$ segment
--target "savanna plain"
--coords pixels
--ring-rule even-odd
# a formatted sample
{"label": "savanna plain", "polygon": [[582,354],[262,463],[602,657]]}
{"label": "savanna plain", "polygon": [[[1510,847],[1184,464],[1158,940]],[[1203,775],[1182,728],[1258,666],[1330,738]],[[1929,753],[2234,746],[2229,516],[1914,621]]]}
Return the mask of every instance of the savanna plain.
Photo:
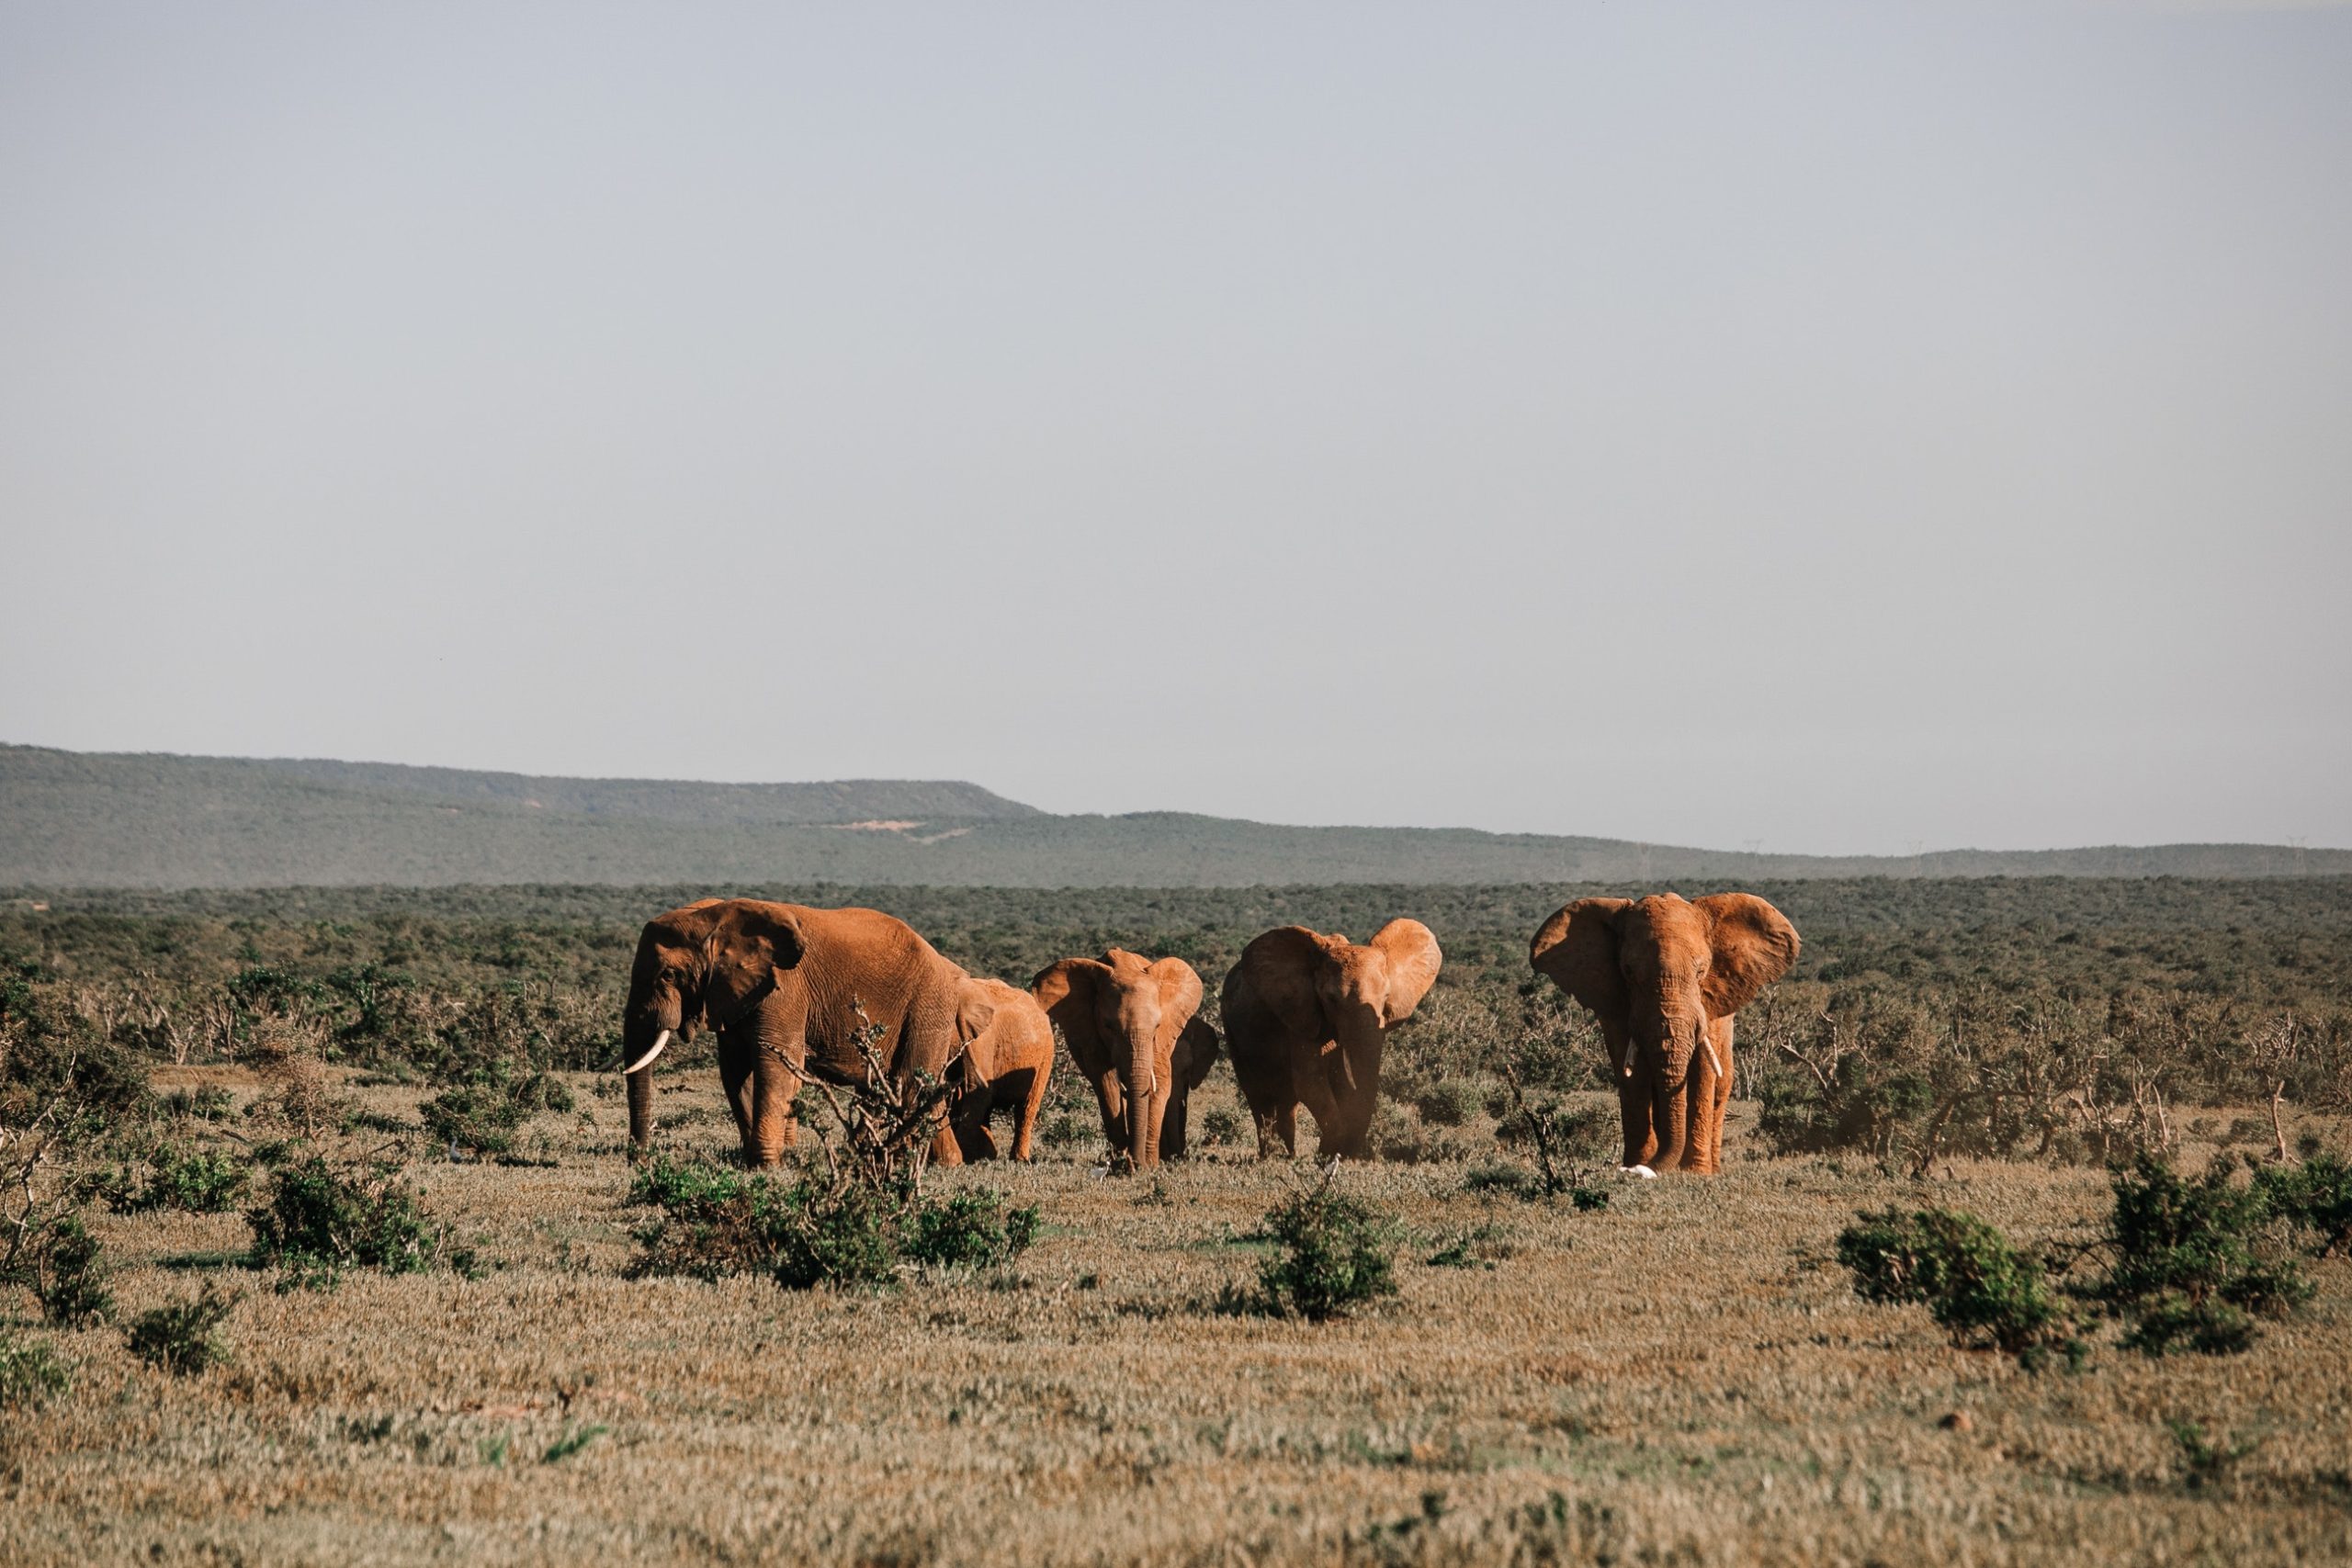
{"label": "savanna plain", "polygon": [[[1525,960],[1528,933],[1566,898],[1621,887],[344,889],[169,895],[16,892],[0,909],[0,1561],[992,1562],[2336,1562],[2352,1560],[2352,1269],[2335,1238],[2247,1195],[2341,1166],[2352,1130],[2352,879],[1888,881],[1758,884],[1804,935],[1796,970],[1741,1015],[1724,1174],[1640,1181],[1615,1173],[1615,1111],[1598,1033]],[[1026,1247],[901,1262],[883,1283],[799,1288],[682,1249],[681,1188],[744,1180],[707,1042],[662,1062],[656,1156],[632,1166],[613,1053],[639,924],[708,891],[889,909],[971,971],[1012,979],[1112,943],[1184,957],[1216,986],[1251,935],[1291,920],[1361,936],[1393,914],[1426,920],[1446,948],[1444,974],[1387,1054],[1372,1160],[1263,1162],[1223,1064],[1193,1099],[1190,1157],[1136,1176],[1110,1173],[1088,1092],[1061,1064],[1035,1160],[925,1171],[927,1199],[1035,1219]],[[1987,1293],[2041,1294],[2031,1346],[1925,1301],[1864,1300],[1846,1234],[1887,1211],[1972,1214],[2008,1249],[1971,1253]],[[2250,1292],[2180,1285],[2172,1338],[2115,1307],[2119,1196],[2154,1172],[2176,1204],[2222,1203]],[[1269,1284],[1298,1256],[1269,1214],[1334,1196],[1360,1221],[1354,1242],[1393,1286],[1314,1316]],[[800,1161],[823,1166],[825,1116],[804,1092]],[[305,1191],[345,1233],[293,1245]]]}

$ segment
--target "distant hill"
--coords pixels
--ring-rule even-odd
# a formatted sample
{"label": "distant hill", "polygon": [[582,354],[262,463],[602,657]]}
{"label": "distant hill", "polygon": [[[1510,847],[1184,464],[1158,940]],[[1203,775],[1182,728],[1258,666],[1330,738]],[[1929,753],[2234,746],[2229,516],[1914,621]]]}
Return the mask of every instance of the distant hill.
{"label": "distant hill", "polygon": [[842,884],[1028,886],[1244,886],[1279,884],[1600,882],[1625,885],[1826,877],[2029,875],[2248,877],[2352,874],[2352,852],[2254,845],[2186,845],[2036,852],[1951,851],[1900,857],[1765,855],[1588,838],[1442,829],[1280,826],[1179,813],[1055,817],[965,782],[873,781],[765,784],[558,778],[387,764],[87,753],[0,744],[0,886],[38,888],[500,884],[705,885]]}

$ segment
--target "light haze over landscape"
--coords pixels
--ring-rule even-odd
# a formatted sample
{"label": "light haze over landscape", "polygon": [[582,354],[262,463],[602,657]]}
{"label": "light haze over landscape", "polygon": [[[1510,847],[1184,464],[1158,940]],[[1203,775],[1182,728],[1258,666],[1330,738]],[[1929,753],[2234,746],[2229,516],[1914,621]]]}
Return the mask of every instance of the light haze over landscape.
{"label": "light haze over landscape", "polygon": [[1281,822],[1447,825],[1820,853],[2219,840],[2352,844],[2352,14],[2339,8],[2039,6],[526,7],[62,6],[0,4],[0,513],[10,585],[0,626],[0,740],[85,750],[361,759],[544,773],[729,780],[967,779],[1053,812],[1187,810]]}

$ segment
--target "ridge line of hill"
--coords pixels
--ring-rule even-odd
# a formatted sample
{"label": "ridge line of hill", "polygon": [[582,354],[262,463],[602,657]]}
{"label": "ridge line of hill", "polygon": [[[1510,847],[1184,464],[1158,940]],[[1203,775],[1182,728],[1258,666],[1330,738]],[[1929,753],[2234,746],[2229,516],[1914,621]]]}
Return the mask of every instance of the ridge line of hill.
{"label": "ridge line of hill", "polygon": [[2192,844],[2018,852],[1955,850],[1901,856],[1823,856],[1720,851],[1596,838],[1435,828],[1297,827],[1172,811],[1056,816],[961,781],[850,780],[757,785],[654,780],[596,780],[379,763],[81,752],[0,743],[0,886],[216,888],[302,886],[514,884],[840,884],[1034,886],[1247,886],[1277,884],[1730,883],[1815,877],[2009,875],[2250,877],[2352,874],[2352,851],[2250,844]]}

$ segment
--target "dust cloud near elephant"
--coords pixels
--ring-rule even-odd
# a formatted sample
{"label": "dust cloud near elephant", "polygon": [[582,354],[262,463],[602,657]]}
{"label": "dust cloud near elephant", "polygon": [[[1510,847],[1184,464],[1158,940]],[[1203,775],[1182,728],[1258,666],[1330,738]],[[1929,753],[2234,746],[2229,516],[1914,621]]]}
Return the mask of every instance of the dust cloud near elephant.
{"label": "dust cloud near elephant", "polygon": [[1197,974],[1178,957],[1151,958],[1114,947],[1100,959],[1066,958],[1036,975],[1030,992],[1062,1032],[1078,1069],[1094,1089],[1112,1156],[1140,1170],[1182,1156],[1185,1149],[1188,1098],[1206,1076],[1219,1053],[1216,1033],[1198,1013],[1204,989]]}
{"label": "dust cloud near elephant", "polygon": [[[747,899],[707,899],[657,916],[642,929],[624,1010],[622,1064],[627,1077],[631,1149],[645,1149],[654,1128],[651,1068],[673,1038],[689,1039],[702,1023],[718,1032],[720,1077],[741,1140],[745,1163],[752,1168],[774,1168],[796,1137],[791,1104],[805,1077],[840,1083],[864,1082],[869,1074],[857,1041],[869,1028],[884,1070],[900,1080],[945,1075],[966,1043],[957,1025],[967,976],[903,921],[870,908],[823,909]],[[940,1163],[961,1163],[959,1145],[943,1118],[932,1153]]]}
{"label": "dust cloud near elephant", "polygon": [[1295,1154],[1295,1114],[1303,1104],[1317,1122],[1321,1156],[1366,1157],[1385,1036],[1410,1017],[1440,973],[1443,956],[1433,933],[1418,920],[1398,918],[1383,926],[1365,944],[1294,925],[1265,932],[1250,942],[1223,984],[1221,1015],[1238,1087],[1255,1119],[1261,1157]]}
{"label": "dust cloud near elephant", "polygon": [[1723,1121],[1733,1084],[1734,1015],[1790,969],[1799,955],[1800,939],[1792,924],[1767,901],[1747,894],[1716,894],[1688,901],[1671,893],[1634,899],[1598,897],[1570,903],[1547,919],[1530,942],[1530,964],[1592,1013],[1601,1028],[1621,1103],[1624,1168],[1645,1174],[1673,1170],[1712,1174],[1720,1168]]}

